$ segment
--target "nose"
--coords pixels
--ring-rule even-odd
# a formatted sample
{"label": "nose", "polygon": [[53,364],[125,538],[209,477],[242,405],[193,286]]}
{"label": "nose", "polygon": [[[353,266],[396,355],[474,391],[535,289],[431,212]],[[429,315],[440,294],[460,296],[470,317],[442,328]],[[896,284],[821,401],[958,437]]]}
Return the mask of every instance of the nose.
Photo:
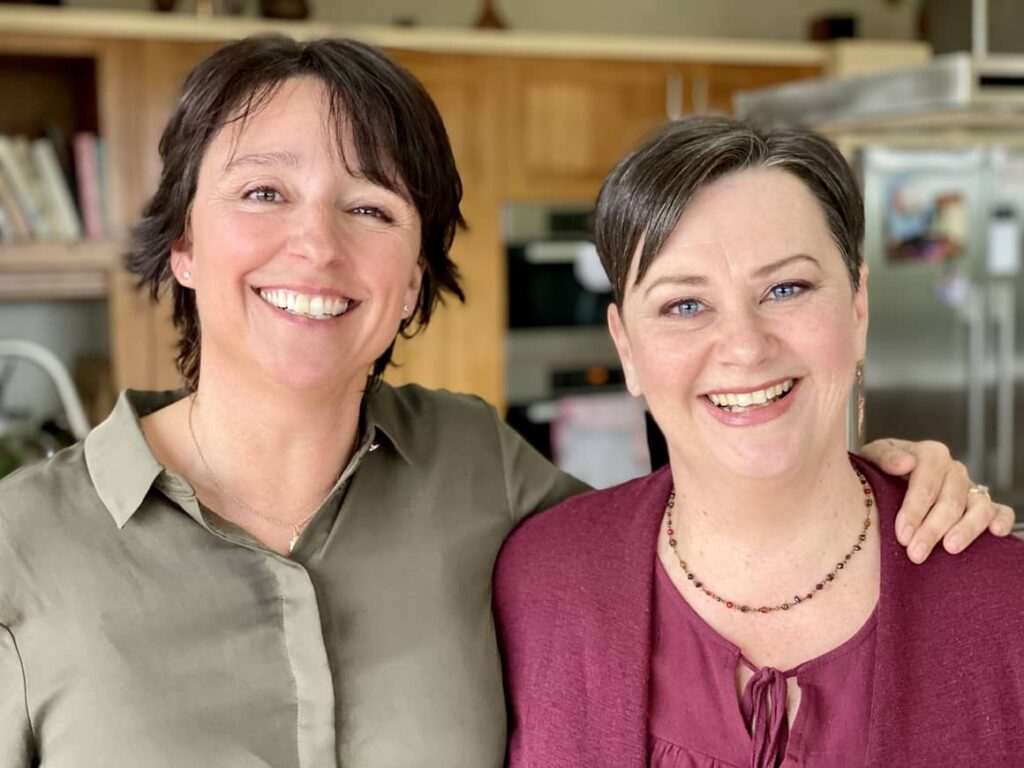
{"label": "nose", "polygon": [[345,249],[345,240],[342,236],[338,212],[333,205],[326,202],[311,203],[296,211],[293,223],[293,233],[289,241],[289,250],[292,254],[321,267],[327,266],[343,258]]}
{"label": "nose", "polygon": [[718,345],[720,361],[725,364],[746,367],[756,367],[770,358],[776,348],[776,338],[768,320],[760,315],[754,307],[735,307],[723,316],[719,324],[721,335]]}

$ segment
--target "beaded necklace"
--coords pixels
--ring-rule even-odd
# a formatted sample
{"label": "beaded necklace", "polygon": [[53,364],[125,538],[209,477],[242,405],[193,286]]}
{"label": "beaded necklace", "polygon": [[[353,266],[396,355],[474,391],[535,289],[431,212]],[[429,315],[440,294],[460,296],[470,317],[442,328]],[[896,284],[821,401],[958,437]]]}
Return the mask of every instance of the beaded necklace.
{"label": "beaded necklace", "polygon": [[836,578],[839,573],[857,552],[861,551],[871,524],[871,517],[874,500],[872,489],[861,471],[854,469],[862,486],[865,509],[865,516],[862,529],[858,536],[857,541],[829,573],[804,595],[796,595],[789,600],[776,605],[765,605],[754,607],[724,598],[709,588],[691,572],[678,551],[672,517],[675,500],[675,488],[671,492],[665,509],[666,529],[669,544],[690,584],[710,598],[730,609],[745,613],[757,613],[766,614],[780,610],[786,611],[795,606],[810,600]]}

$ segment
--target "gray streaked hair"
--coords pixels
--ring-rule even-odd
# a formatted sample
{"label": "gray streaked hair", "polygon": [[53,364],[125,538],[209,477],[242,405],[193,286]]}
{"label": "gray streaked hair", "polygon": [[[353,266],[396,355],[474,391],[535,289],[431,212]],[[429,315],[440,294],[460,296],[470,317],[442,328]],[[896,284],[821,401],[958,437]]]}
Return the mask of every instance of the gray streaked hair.
{"label": "gray streaked hair", "polygon": [[863,201],[854,172],[834,144],[821,135],[806,129],[763,129],[726,117],[689,117],[666,125],[645,144],[619,161],[604,181],[598,199],[595,220],[595,241],[600,258],[612,285],[616,303],[621,305],[633,258],[639,258],[636,282],[640,282],[695,194],[728,174],[754,168],[774,168],[786,171],[802,181],[820,204],[833,238],[843,258],[855,292],[859,283],[864,229]]}

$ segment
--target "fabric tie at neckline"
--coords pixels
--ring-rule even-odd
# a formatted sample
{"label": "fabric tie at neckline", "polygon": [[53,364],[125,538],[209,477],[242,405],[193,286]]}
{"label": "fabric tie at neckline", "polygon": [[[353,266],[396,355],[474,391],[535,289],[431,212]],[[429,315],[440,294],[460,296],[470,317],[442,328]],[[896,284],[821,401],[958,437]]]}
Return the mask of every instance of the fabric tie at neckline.
{"label": "fabric tie at neckline", "polygon": [[785,675],[778,670],[770,667],[763,667],[757,671],[744,688],[742,703],[743,715],[751,734],[751,768],[775,768],[786,747],[788,732],[788,723],[786,715],[787,683]]}

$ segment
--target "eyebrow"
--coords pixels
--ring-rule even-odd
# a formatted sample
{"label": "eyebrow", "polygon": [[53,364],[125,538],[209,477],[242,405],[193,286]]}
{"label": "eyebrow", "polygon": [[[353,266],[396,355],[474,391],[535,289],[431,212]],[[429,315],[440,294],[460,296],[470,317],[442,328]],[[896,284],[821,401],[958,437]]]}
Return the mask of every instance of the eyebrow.
{"label": "eyebrow", "polygon": [[260,166],[283,165],[291,167],[296,167],[300,165],[300,160],[296,154],[284,151],[274,151],[276,152],[258,153],[232,157],[225,165],[225,170],[229,171],[238,167],[251,166]]}
{"label": "eyebrow", "polygon": [[[666,275],[655,280],[647,287],[644,293],[645,299],[657,287],[663,285],[674,285],[702,287],[708,285],[709,281],[707,277],[700,275]],[[804,261],[810,262],[820,270],[820,262],[812,256],[801,253],[788,256],[760,267],[753,275],[757,278],[763,278],[795,262]]]}

